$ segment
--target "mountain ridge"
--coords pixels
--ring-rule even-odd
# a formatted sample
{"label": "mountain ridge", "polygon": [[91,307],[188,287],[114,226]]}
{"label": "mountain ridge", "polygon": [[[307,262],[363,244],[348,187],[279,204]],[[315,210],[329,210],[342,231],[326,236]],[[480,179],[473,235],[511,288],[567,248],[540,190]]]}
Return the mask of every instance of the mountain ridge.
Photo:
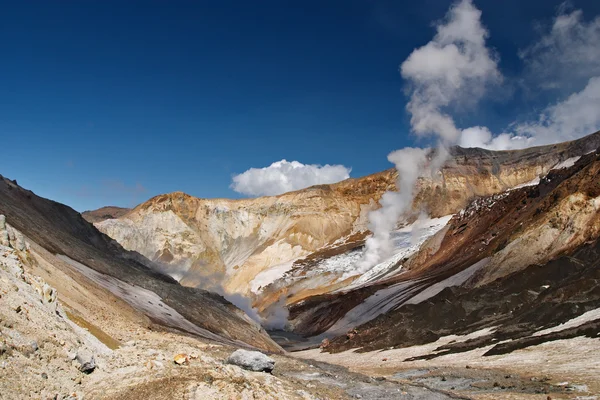
{"label": "mountain ridge", "polygon": [[[364,236],[368,233],[368,213],[376,208],[383,193],[396,190],[397,173],[393,168],[360,178],[352,178],[333,184],[312,186],[308,188],[275,196],[241,199],[201,199],[181,192],[159,195],[139,205],[122,217],[103,221],[96,224],[99,229],[121,243],[125,248],[138,251],[146,257],[161,264],[164,271],[186,285],[192,286],[201,285],[207,276],[226,276],[224,287],[226,291],[254,297],[249,283],[271,271],[289,271],[292,264],[345,238]],[[424,210],[432,217],[440,217],[455,213],[466,206],[472,198],[490,195],[530,182],[547,173],[552,167],[573,157],[579,156],[600,146],[600,131],[583,138],[569,142],[520,150],[500,151],[454,147],[450,149],[450,157],[440,174],[435,176],[421,176],[418,180],[412,215],[407,215],[404,223],[410,223]],[[258,308],[267,308],[278,297],[271,297]]]}

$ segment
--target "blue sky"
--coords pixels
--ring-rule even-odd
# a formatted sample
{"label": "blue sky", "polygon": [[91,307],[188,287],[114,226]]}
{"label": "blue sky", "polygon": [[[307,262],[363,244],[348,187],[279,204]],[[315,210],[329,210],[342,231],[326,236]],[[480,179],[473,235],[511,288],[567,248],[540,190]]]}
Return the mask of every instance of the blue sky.
{"label": "blue sky", "polygon": [[[411,134],[410,117],[405,110],[407,98],[398,68],[414,49],[428,43],[436,32],[432,24],[443,17],[451,2],[438,0],[410,1],[218,1],[43,1],[2,1],[0,36],[2,89],[0,95],[1,174],[44,197],[65,203],[80,211],[107,205],[133,206],[154,195],[179,190],[200,197],[241,197],[230,188],[233,175],[284,159],[309,164],[341,164],[352,168],[351,176],[361,176],[391,167],[385,156],[391,151],[406,146],[427,146],[429,140]],[[517,54],[538,38],[540,26],[551,24],[561,1],[480,0],[473,3],[483,12],[482,19],[490,34],[487,44],[500,56],[498,67],[505,81],[473,108],[454,114],[458,126],[484,125],[499,133],[513,121],[524,119],[565,95],[559,91],[534,92],[522,89],[524,64]],[[587,21],[600,13],[600,1],[573,1]]]}

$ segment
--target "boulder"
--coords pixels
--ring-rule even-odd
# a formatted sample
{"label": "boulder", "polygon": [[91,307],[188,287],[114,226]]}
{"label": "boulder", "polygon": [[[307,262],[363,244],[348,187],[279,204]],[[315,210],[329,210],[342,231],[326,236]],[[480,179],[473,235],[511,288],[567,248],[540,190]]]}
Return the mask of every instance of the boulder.
{"label": "boulder", "polygon": [[95,362],[94,356],[89,351],[85,350],[79,350],[75,358],[79,365],[79,369],[80,371],[88,374],[94,371],[95,367],[96,367]]}
{"label": "boulder", "polygon": [[258,372],[271,372],[275,366],[275,361],[261,352],[238,349],[228,357],[227,362],[229,364],[236,365],[247,370]]}

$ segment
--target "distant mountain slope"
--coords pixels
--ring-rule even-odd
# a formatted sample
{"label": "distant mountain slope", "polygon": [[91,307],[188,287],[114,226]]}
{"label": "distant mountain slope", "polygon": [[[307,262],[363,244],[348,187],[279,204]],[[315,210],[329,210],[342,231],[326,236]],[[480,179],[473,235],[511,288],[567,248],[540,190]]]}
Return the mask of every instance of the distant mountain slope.
{"label": "distant mountain slope", "polygon": [[87,221],[91,223],[95,223],[103,221],[107,219],[112,219],[121,217],[130,211],[132,209],[113,206],[106,206],[96,210],[85,211],[81,214],[83,218]]}
{"label": "distant mountain slope", "polygon": [[[22,188],[14,182],[0,176],[0,214],[6,215],[6,221],[15,229],[23,233],[42,256],[35,264],[49,265],[41,270],[68,274],[86,285],[100,287],[157,323],[210,339],[256,347],[271,351],[281,350],[258,325],[252,321],[240,310],[216,294],[201,290],[182,286],[171,278],[155,271],[149,267],[149,261],[136,253],[126,251],[117,243],[97,230],[94,226],[86,221],[74,210],[62,204],[39,197],[32,192]],[[168,312],[165,307],[171,307],[174,312]]]}
{"label": "distant mountain slope", "polygon": [[[243,293],[254,298],[259,308],[266,308],[285,294],[288,283],[281,280],[287,272],[295,271],[294,284],[302,282],[293,300],[342,288],[352,283],[356,276],[340,285],[336,273],[328,275],[330,279],[306,280],[307,274],[315,263],[302,261],[327,258],[361,246],[367,232],[368,212],[378,207],[378,201],[386,190],[396,190],[396,170],[388,170],[376,174],[329,185],[322,185],[276,196],[237,200],[196,198],[180,192],[158,196],[138,206],[122,217],[98,222],[96,226],[127,249],[136,251],[164,266],[165,271],[185,285],[195,286],[215,277],[221,280],[227,291]],[[514,151],[494,151],[454,147],[441,173],[435,176],[422,176],[418,181],[413,215],[407,216],[407,222],[412,222],[422,210],[432,217],[441,217],[455,213],[467,206],[472,199],[504,192],[508,189],[534,181],[558,164],[596,149],[600,144],[600,132],[575,141]],[[264,289],[275,282],[280,283]]]}

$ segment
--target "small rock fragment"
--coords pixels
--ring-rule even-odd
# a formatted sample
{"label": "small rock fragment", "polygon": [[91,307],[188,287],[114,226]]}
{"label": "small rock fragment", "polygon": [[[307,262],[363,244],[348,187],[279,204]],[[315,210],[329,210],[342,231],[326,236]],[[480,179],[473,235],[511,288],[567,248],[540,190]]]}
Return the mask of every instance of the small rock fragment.
{"label": "small rock fragment", "polygon": [[149,369],[157,369],[162,368],[165,366],[159,361],[155,360],[151,360],[146,363],[146,367]]}
{"label": "small rock fragment", "polygon": [[179,365],[181,365],[189,363],[189,357],[185,354],[181,353],[174,356],[174,362]]}

